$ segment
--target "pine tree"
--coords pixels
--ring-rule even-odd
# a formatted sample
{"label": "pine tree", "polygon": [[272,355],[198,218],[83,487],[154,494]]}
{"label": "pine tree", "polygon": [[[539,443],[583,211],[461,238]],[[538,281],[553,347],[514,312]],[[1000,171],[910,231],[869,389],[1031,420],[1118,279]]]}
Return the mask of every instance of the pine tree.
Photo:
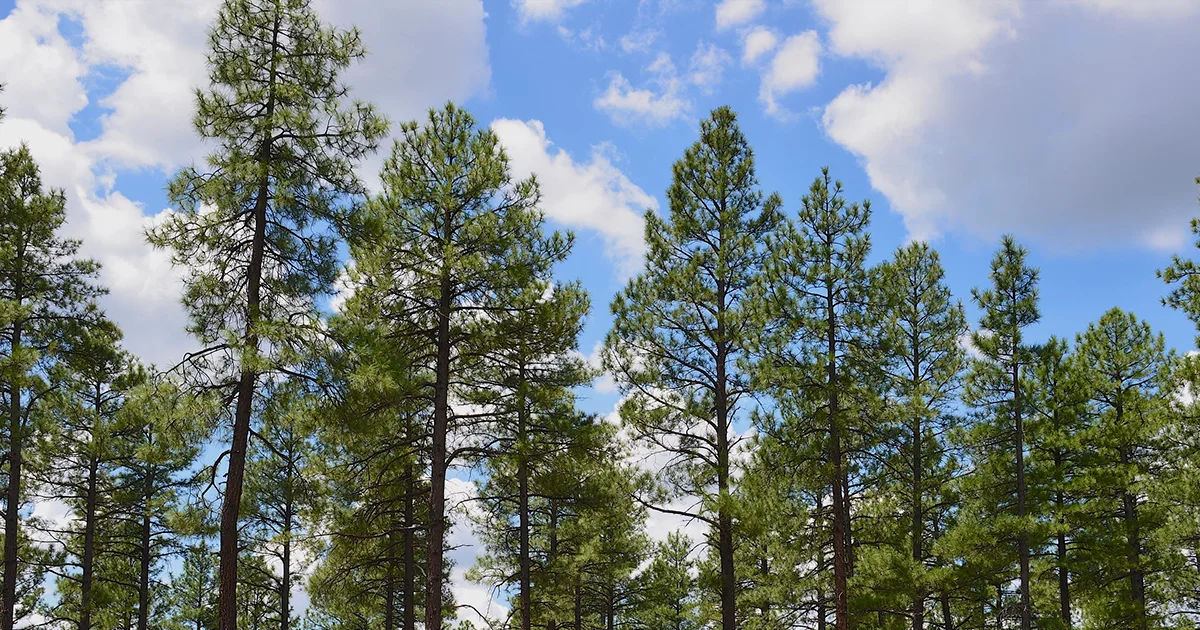
{"label": "pine tree", "polygon": [[322,487],[312,473],[314,450],[310,433],[315,401],[294,382],[285,381],[270,386],[259,414],[261,423],[250,446],[247,468],[249,475],[242,510],[244,517],[243,535],[250,552],[265,560],[272,571],[260,577],[275,593],[275,613],[279,620],[279,630],[288,630],[293,626],[292,599],[298,576],[303,574],[304,564],[297,561],[304,541],[308,537]]}
{"label": "pine tree", "polygon": [[169,185],[169,195],[180,211],[147,235],[156,247],[172,249],[173,263],[189,268],[183,300],[191,316],[190,332],[207,347],[187,357],[198,374],[210,375],[236,398],[231,440],[228,450],[221,525],[220,629],[233,630],[236,623],[237,532],[248,441],[260,378],[293,367],[319,332],[315,298],[330,291],[336,272],[336,241],[329,227],[342,224],[341,200],[364,192],[353,171],[356,161],[374,150],[387,125],[369,106],[357,102],[346,105],[347,89],[339,79],[343,71],[364,53],[358,31],[340,31],[321,24],[309,0],[225,0],[209,36],[210,89],[197,92],[196,131],[219,147],[208,159],[208,172],[186,167]]}
{"label": "pine tree", "polygon": [[116,325],[104,319],[92,323],[90,329],[71,339],[68,353],[51,374],[59,385],[52,395],[58,420],[54,429],[37,444],[35,458],[44,460],[36,467],[46,489],[42,499],[62,501],[71,507],[75,517],[64,531],[52,530],[51,537],[64,542],[73,572],[60,574],[58,616],[82,630],[93,628],[95,614],[105,591],[123,582],[116,576],[107,576],[97,571],[104,566],[120,569],[120,563],[107,561],[107,556],[116,556],[119,516],[117,472],[126,455],[124,444],[128,428],[119,417],[127,395],[144,376],[118,345],[122,335]]}
{"label": "pine tree", "polygon": [[973,299],[982,312],[978,330],[972,333],[971,341],[982,357],[972,362],[963,401],[983,412],[972,439],[978,450],[974,455],[976,479],[993,491],[999,514],[991,523],[993,535],[1014,540],[1017,554],[1019,594],[1018,613],[1022,630],[1032,630],[1033,612],[1031,596],[1031,541],[1034,519],[1029,510],[1026,417],[1028,405],[1022,373],[1036,359],[1036,348],[1025,342],[1025,329],[1039,320],[1037,283],[1039,271],[1026,265],[1027,251],[1010,236],[1005,236],[991,266],[992,289],[973,290]]}
{"label": "pine tree", "polygon": [[747,369],[752,360],[748,347],[763,334],[763,326],[749,305],[765,258],[764,238],[776,228],[779,199],[773,196],[764,200],[755,176],[754,155],[731,109],[722,106],[700,124],[700,137],[673,166],[673,182],[668,190],[669,216],[646,212],[647,266],[613,301],[614,325],[605,341],[605,367],[614,374],[627,398],[620,411],[623,422],[645,446],[672,454],[664,480],[672,497],[687,496],[698,498],[695,509],[679,510],[656,505],[654,509],[698,519],[710,527],[708,542],[718,555],[720,617],[723,630],[736,629],[736,545],[732,499],[736,470],[734,456],[739,442],[734,426],[751,391]]}
{"label": "pine tree", "polygon": [[167,597],[171,611],[171,620],[174,625],[182,630],[215,630],[218,626],[217,588],[218,584],[218,562],[205,542],[201,542],[185,549],[180,573],[174,576],[170,584],[170,591]]}
{"label": "pine tree", "polygon": [[868,317],[868,271],[865,260],[871,246],[866,230],[870,219],[870,202],[846,205],[841,182],[833,181],[826,167],[804,196],[796,222],[788,222],[772,243],[768,275],[769,309],[777,321],[768,344],[771,355],[765,377],[776,393],[780,412],[802,422],[808,410],[797,407],[802,389],[820,398],[816,411],[823,426],[795,432],[805,439],[816,437],[821,442],[827,479],[822,495],[830,497],[834,613],[836,630],[847,630],[850,624],[849,581],[853,570],[850,495],[852,430],[863,408],[866,391],[855,387],[875,381],[859,371],[870,362],[861,360],[868,346],[864,332]]}
{"label": "pine tree", "polygon": [[948,502],[948,489],[956,468],[953,455],[949,452],[948,435],[954,423],[952,411],[964,361],[960,338],[968,330],[962,305],[952,299],[937,252],[924,243],[914,243],[899,249],[883,268],[880,283],[887,315],[881,327],[892,359],[887,365],[888,389],[894,405],[894,432],[882,457],[890,483],[882,491],[893,499],[908,522],[895,524],[904,534],[894,539],[902,545],[884,553],[908,554],[911,564],[890,557],[882,561],[889,567],[905,567],[899,581],[908,591],[909,615],[913,630],[923,630],[930,591],[938,524],[954,506]]}
{"label": "pine tree", "polygon": [[1162,575],[1179,556],[1169,547],[1164,547],[1161,533],[1168,514],[1155,482],[1173,459],[1163,430],[1170,418],[1166,408],[1168,392],[1162,385],[1174,358],[1166,351],[1163,336],[1132,314],[1113,308],[1078,336],[1077,351],[1090,399],[1088,425],[1083,435],[1089,454],[1078,485],[1083,496],[1079,510],[1084,523],[1080,528],[1082,580],[1087,593],[1087,624],[1092,627],[1123,627],[1144,630],[1161,627],[1161,618],[1167,611]]}
{"label": "pine tree", "polygon": [[652,630],[699,630],[702,626],[692,561],[690,557],[692,543],[682,532],[672,532],[667,539],[656,544],[653,550],[650,563],[638,578],[640,599],[635,615],[639,626]]}
{"label": "pine tree", "polygon": [[22,558],[22,531],[20,510],[30,490],[22,486],[25,460],[23,449],[45,431],[48,420],[41,403],[54,385],[46,379],[53,366],[60,359],[64,341],[99,318],[91,301],[103,292],[93,282],[99,266],[93,261],[77,258],[78,241],[60,238],[57,233],[65,221],[65,196],[61,190],[43,191],[39,171],[26,145],[0,154],[0,339],[0,377],[6,397],[0,405],[6,413],[3,434],[8,449],[5,460],[5,508],[3,592],[0,596],[0,630],[12,630],[17,612],[19,575],[28,574]]}
{"label": "pine tree", "polygon": [[131,609],[137,616],[137,630],[150,630],[153,620],[162,619],[166,605],[160,576],[166,559],[179,553],[179,538],[188,532],[179,517],[185,510],[183,500],[200,486],[200,478],[191,470],[209,433],[217,402],[208,398],[188,395],[179,384],[165,375],[139,377],[139,385],[129,392],[119,413],[124,435],[123,442],[124,459],[118,473],[117,510],[116,518],[121,522],[117,551],[134,565],[134,575],[128,580],[136,594]]}
{"label": "pine tree", "polygon": [[428,550],[426,561],[425,618],[427,630],[443,628],[444,549],[448,520],[445,492],[446,471],[476,449],[470,444],[451,450],[447,439],[470,425],[489,419],[451,408],[454,400],[471,400],[477,388],[472,378],[487,366],[489,352],[501,341],[495,334],[499,323],[531,305],[520,300],[531,288],[548,284],[553,267],[570,252],[571,238],[544,232],[537,180],[512,181],[507,158],[491,130],[479,129],[468,112],[450,104],[441,110],[431,111],[426,125],[407,123],[382,173],[384,192],[369,205],[367,227],[351,246],[357,269],[358,290],[375,305],[380,334],[407,341],[414,350],[407,356],[413,395],[428,402],[431,409],[428,460],[430,471]]}
{"label": "pine tree", "polygon": [[[490,516],[489,537],[501,546],[515,536],[516,548],[507,550],[516,557],[515,585],[517,589],[516,611],[520,616],[520,630],[532,629],[533,581],[532,543],[534,508],[530,503],[539,500],[537,478],[545,474],[554,454],[573,449],[575,439],[591,439],[590,422],[578,423],[573,389],[589,384],[592,374],[578,354],[577,341],[589,307],[587,296],[577,283],[544,287],[532,286],[518,300],[517,315],[500,320],[495,332],[501,341],[491,354],[487,369],[475,381],[485,387],[469,402],[494,410],[491,423],[483,428],[487,434],[484,466],[487,476],[481,503]],[[493,573],[492,585],[498,589],[514,586],[508,577]]]}
{"label": "pine tree", "polygon": [[327,358],[331,399],[317,427],[320,451],[318,476],[326,480],[327,489],[322,527],[329,535],[322,560],[309,581],[315,611],[332,623],[356,623],[370,627],[414,629],[424,606],[423,585],[417,585],[427,558],[429,479],[422,477],[428,461],[428,400],[420,395],[420,383],[429,375],[413,368],[409,359],[425,351],[424,340],[416,335],[380,334],[385,329],[376,297],[369,286],[350,295],[329,324],[337,343]]}
{"label": "pine tree", "polygon": [[[1082,386],[1079,362],[1073,356],[1066,341],[1052,336],[1041,348],[1029,374],[1030,446],[1032,464],[1037,477],[1036,492],[1053,538],[1053,552],[1041,563],[1050,565],[1043,571],[1034,571],[1035,575],[1053,572],[1056,581],[1053,598],[1047,597],[1047,609],[1038,620],[1042,627],[1071,629],[1073,622],[1072,592],[1073,532],[1077,526],[1075,515],[1078,499],[1075,495],[1076,479],[1084,449],[1080,440],[1085,416],[1083,407],[1087,397],[1086,389]],[[1054,625],[1056,612],[1059,626]],[[1054,606],[1048,605],[1052,598]]]}

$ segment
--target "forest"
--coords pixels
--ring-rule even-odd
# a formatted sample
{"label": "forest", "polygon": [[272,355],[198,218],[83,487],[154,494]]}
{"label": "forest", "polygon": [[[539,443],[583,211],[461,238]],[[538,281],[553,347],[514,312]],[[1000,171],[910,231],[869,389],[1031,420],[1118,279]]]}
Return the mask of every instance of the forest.
{"label": "forest", "polygon": [[[365,54],[359,33],[326,25],[308,0],[225,0],[208,35],[209,83],[196,90],[194,129],[213,151],[165,183],[174,212],[145,234],[181,270],[193,349],[173,365],[146,365],[122,348],[122,332],[100,307],[99,269],[64,232],[64,191],[45,187],[27,146],[0,151],[0,394],[4,529],[0,629],[533,630],[1161,629],[1200,628],[1200,411],[1191,392],[1200,382],[1200,360],[1174,350],[1139,316],[1113,307],[1072,338],[1031,338],[1039,318],[1039,273],[1014,237],[1004,237],[969,297],[951,295],[937,251],[924,241],[904,244],[879,264],[869,264],[871,210],[824,168],[798,201],[763,191],[735,111],[720,107],[700,121],[696,140],[673,165],[665,212],[645,212],[645,263],[616,296],[592,296],[559,273],[574,237],[547,224],[536,177],[515,179],[498,138],[461,107],[447,103],[421,120],[392,125],[343,81],[344,71]],[[506,606],[472,611],[451,590],[454,528],[475,531],[484,549],[466,575]],[[1162,264],[1163,304],[1200,323],[1200,266],[1180,255]],[[597,368],[579,351],[579,334],[597,300],[607,300],[614,319]],[[614,418],[580,411],[578,393],[604,374],[618,385],[623,400]],[[699,525],[702,536],[655,536],[647,524],[657,514]],[[364,158],[386,151],[377,195],[357,175]],[[34,513],[46,504],[66,506],[61,519]],[[964,299],[982,315],[968,322]]]}

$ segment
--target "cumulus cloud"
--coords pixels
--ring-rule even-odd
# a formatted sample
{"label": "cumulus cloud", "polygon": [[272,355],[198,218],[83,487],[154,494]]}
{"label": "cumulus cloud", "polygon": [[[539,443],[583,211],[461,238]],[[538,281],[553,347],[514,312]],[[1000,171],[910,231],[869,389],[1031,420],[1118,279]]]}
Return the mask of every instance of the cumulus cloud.
{"label": "cumulus cloud", "polygon": [[711,43],[699,42],[690,60],[688,76],[689,81],[700,89],[704,94],[711,94],[720,83],[725,69],[731,62],[731,57],[725,50]]}
{"label": "cumulus cloud", "polygon": [[1117,17],[1129,17],[1141,19],[1181,18],[1195,13],[1200,12],[1200,5],[1192,0],[1058,0],[1063,3],[1076,5],[1082,8]]}
{"label": "cumulus cloud", "polygon": [[834,54],[865,59],[885,71],[879,83],[850,86],[825,107],[822,122],[827,135],[859,157],[873,185],[903,217],[912,238],[929,239],[952,229],[989,239],[1007,230],[1061,249],[1114,245],[1166,248],[1179,247],[1187,236],[1187,217],[1194,213],[1194,165],[1200,162],[1200,146],[1193,140],[1200,127],[1193,114],[1200,106],[1200,88],[1180,78],[1192,74],[1189,60],[1200,54],[1200,13],[1168,10],[1173,3],[1120,3],[1102,0],[1063,0],[1059,2],[915,3],[901,7],[889,2],[817,0],[817,11],[829,25],[830,49]]}
{"label": "cumulus cloud", "polygon": [[778,44],[778,38],[774,31],[766,27],[756,26],[746,31],[742,37],[743,50],[742,59],[742,65],[752,65],[765,55],[775,49]]}
{"label": "cumulus cloud", "polygon": [[584,4],[587,0],[512,0],[512,4],[523,21],[527,22],[538,21],[544,21],[555,22],[562,18],[566,11],[577,6]]}
{"label": "cumulus cloud", "polygon": [[715,7],[715,18],[717,29],[722,30],[746,24],[752,21],[762,14],[766,7],[766,0],[723,0]]}
{"label": "cumulus cloud", "polygon": [[660,34],[658,30],[651,29],[633,30],[622,37],[618,40],[622,50],[627,53],[648,51],[652,45],[656,42]]}
{"label": "cumulus cloud", "polygon": [[606,90],[594,100],[594,107],[607,114],[614,123],[624,126],[640,124],[648,126],[664,126],[675,120],[685,117],[691,106],[684,93],[684,84],[668,53],[660,53],[647,69],[651,79],[646,87],[636,88],[619,72],[612,73]]}
{"label": "cumulus cloud", "polygon": [[[102,262],[101,281],[112,290],[101,304],[126,332],[126,346],[145,360],[169,366],[191,345],[184,332],[185,318],[178,304],[180,274],[170,266],[167,253],[153,250],[142,238],[144,228],[165,216],[162,208],[144,207],[122,189],[124,174],[139,171],[167,175],[183,164],[201,158],[204,149],[192,129],[193,89],[205,81],[204,55],[207,29],[218,5],[217,0],[201,0],[184,4],[134,0],[96,0],[85,4],[63,0],[22,0],[0,23],[0,67],[4,68],[6,119],[0,126],[0,146],[7,147],[25,141],[42,167],[45,184],[64,189],[68,200],[67,235],[83,239],[83,254]],[[348,73],[355,95],[376,102],[389,117],[403,121],[448,98],[461,100],[486,90],[490,80],[482,3],[478,0],[337,3],[317,0],[317,6],[327,20],[344,25],[359,24],[370,55]],[[74,117],[86,115],[99,132],[87,141],[76,138],[69,125]],[[102,72],[107,85],[103,93],[89,94],[87,77]],[[80,37],[68,41],[59,31],[61,23],[71,23]],[[378,157],[363,170],[371,179],[378,170]],[[90,104],[98,105],[98,114],[83,110]]]}
{"label": "cumulus cloud", "polygon": [[810,30],[790,37],[784,41],[776,53],[762,78],[759,97],[769,115],[781,118],[787,117],[787,112],[778,102],[780,97],[809,86],[814,83],[820,71],[821,42],[816,32]]}
{"label": "cumulus cloud", "polygon": [[641,265],[644,248],[644,232],[642,215],[645,210],[657,208],[657,201],[630,180],[614,163],[611,150],[603,145],[594,148],[588,162],[577,161],[564,150],[555,148],[541,122],[499,119],[491,125],[511,159],[514,175],[521,178],[537,173],[543,196],[542,206],[550,219],[569,228],[584,229],[600,234],[605,242],[607,256],[616,262],[619,273],[625,278]]}

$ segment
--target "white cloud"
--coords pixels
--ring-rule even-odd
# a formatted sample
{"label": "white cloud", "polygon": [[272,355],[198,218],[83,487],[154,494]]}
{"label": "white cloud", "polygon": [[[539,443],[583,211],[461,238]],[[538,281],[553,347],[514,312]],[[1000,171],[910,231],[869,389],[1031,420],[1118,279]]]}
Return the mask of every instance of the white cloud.
{"label": "white cloud", "polygon": [[688,77],[690,82],[706,94],[711,94],[716,86],[721,82],[725,67],[731,63],[731,57],[725,50],[711,43],[700,42],[690,60]]}
{"label": "white cloud", "polygon": [[468,581],[465,575],[484,551],[483,544],[476,534],[471,519],[480,516],[482,507],[474,500],[478,495],[477,486],[471,481],[450,476],[446,481],[446,499],[453,525],[447,535],[447,546],[451,548],[448,558],[453,564],[450,573],[450,584],[456,602],[460,607],[458,611],[459,619],[472,621],[477,628],[495,627],[491,621],[506,618],[508,608],[493,598],[493,589],[488,585],[481,585]]}
{"label": "white cloud", "polygon": [[597,28],[592,25],[578,31],[575,31],[565,26],[560,25],[558,28],[558,33],[567,43],[576,44],[582,49],[593,52],[602,52],[608,49],[608,44],[603,35],[599,33]]}
{"label": "white cloud", "polygon": [[757,18],[766,8],[766,0],[723,0],[716,6],[715,13],[716,26],[718,30],[722,30],[746,24]]}
{"label": "white cloud", "polygon": [[549,218],[569,228],[580,228],[596,232],[605,239],[607,255],[617,263],[619,273],[627,277],[640,265],[644,251],[644,232],[642,215],[645,210],[657,208],[657,201],[630,180],[613,162],[611,151],[604,146],[594,147],[589,162],[578,162],[564,150],[554,148],[541,121],[498,119],[491,125],[511,159],[514,175],[522,178],[536,172],[542,190],[543,198],[542,205]]}
{"label": "white cloud", "polygon": [[1138,19],[1144,19],[1181,18],[1200,11],[1200,4],[1193,0],[1058,0],[1065,4],[1069,4],[1117,17],[1130,17]]}
{"label": "white cloud", "polygon": [[[354,88],[353,96],[374,103],[395,125],[415,119],[424,120],[427,109],[441,106],[448,100],[459,102],[488,93],[490,88],[491,72],[486,35],[486,14],[482,0],[363,0],[352,2],[333,0],[316,0],[324,19],[345,26],[354,25],[360,29],[368,56],[348,70],[345,81]],[[379,153],[364,162],[358,171],[371,188],[377,188],[377,177],[384,159],[390,152],[389,140],[383,144]]]}
{"label": "white cloud", "polygon": [[[886,2],[818,0],[817,10],[829,25],[829,48],[835,54],[866,59],[885,72],[879,83],[850,86],[825,107],[822,122],[828,136],[859,157],[872,184],[903,217],[911,238],[932,239],[950,230],[989,239],[1008,231],[1061,250],[1110,245],[1172,249],[1186,238],[1187,218],[1194,213],[1193,165],[1200,162],[1200,146],[1191,140],[1200,130],[1194,113],[1200,106],[1200,88],[1180,79],[1193,73],[1188,60],[1199,55],[1200,12],[1174,13],[1168,3],[1063,2],[1043,3],[1013,0],[959,3],[917,2],[898,5]],[[1117,9],[1157,6],[1157,17]],[[1084,5],[1094,7],[1096,19],[1079,20]]]}
{"label": "white cloud", "polygon": [[648,51],[658,38],[660,34],[657,30],[649,29],[635,30],[621,37],[619,43],[623,51],[627,53]]}
{"label": "white cloud", "polygon": [[512,0],[513,5],[523,21],[529,22],[534,21],[548,21],[553,22],[561,19],[567,10],[583,4],[588,0]]}
{"label": "white cloud", "polygon": [[[205,81],[204,55],[208,28],[218,0],[174,4],[147,0],[99,0],[83,3],[60,0],[23,0],[0,23],[0,57],[8,116],[0,128],[0,148],[27,141],[42,168],[45,185],[65,189],[68,201],[67,235],[83,239],[82,253],[102,262],[101,281],[112,290],[101,304],[126,333],[126,346],[145,360],[164,366],[173,364],[192,343],[184,334],[185,317],[178,303],[180,274],[170,266],[166,253],[153,250],[142,238],[143,229],[161,216],[162,208],[143,208],[123,187],[124,175],[138,168],[161,174],[164,187],[168,173],[202,156],[203,147],[192,129],[193,89]],[[374,101],[390,118],[402,120],[414,117],[449,98],[461,100],[486,91],[490,78],[482,2],[473,0],[334,3],[330,0],[317,0],[318,8],[330,22],[359,25],[370,56],[347,73],[355,96]],[[93,100],[102,110],[87,122],[100,128],[95,138],[80,142],[67,125]],[[103,98],[87,94],[83,78],[101,72],[107,84]],[[59,23],[71,23],[80,38],[74,45],[59,33]],[[363,168],[370,182],[378,171],[380,156]]]}
{"label": "white cloud", "polygon": [[762,56],[774,50],[778,43],[778,38],[774,31],[765,27],[757,26],[743,33],[743,48],[742,61],[743,65],[751,65],[758,61]]}
{"label": "white cloud", "polygon": [[807,87],[814,83],[820,71],[821,43],[816,32],[810,30],[787,38],[779,48],[762,78],[759,99],[764,105],[768,114],[777,117],[786,117],[787,113],[779,104],[778,99],[799,89]]}
{"label": "white cloud", "polygon": [[651,126],[663,126],[677,119],[685,117],[691,106],[683,93],[683,82],[668,54],[661,53],[647,69],[652,78],[650,82],[653,87],[636,88],[619,72],[611,73],[608,88],[594,100],[594,106],[607,114],[614,123],[625,126],[640,124]]}

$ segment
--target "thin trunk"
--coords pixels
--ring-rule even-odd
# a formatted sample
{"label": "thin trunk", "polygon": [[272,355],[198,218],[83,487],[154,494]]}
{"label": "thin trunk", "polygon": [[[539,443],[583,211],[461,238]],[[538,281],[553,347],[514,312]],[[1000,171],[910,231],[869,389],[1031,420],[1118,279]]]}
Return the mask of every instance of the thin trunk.
{"label": "thin trunk", "polygon": [[290,608],[290,596],[292,576],[291,568],[292,536],[294,508],[291,496],[291,477],[294,473],[290,461],[287,493],[288,497],[285,501],[283,528],[283,546],[281,562],[280,599],[280,630],[290,630],[291,625]]}
{"label": "thin trunk", "polygon": [[144,502],[141,529],[139,556],[139,579],[138,630],[149,630],[150,590],[150,571],[152,560],[151,554],[152,530],[152,511],[151,503],[154,492],[154,472],[152,468],[147,468],[144,474],[142,498]]}
{"label": "thin trunk", "polygon": [[725,294],[723,282],[718,282],[717,346],[715,406],[717,425],[716,445],[718,494],[718,538],[721,581],[721,617],[723,630],[736,630],[736,578],[734,564],[734,549],[732,516],[729,511],[727,498],[730,491],[730,444],[728,439],[730,416],[729,402],[726,388],[728,351],[724,328]]}
{"label": "thin trunk", "polygon": [[[20,492],[22,460],[22,404],[20,384],[15,375],[8,384],[9,394],[9,471],[5,516],[5,532],[3,594],[0,600],[0,630],[10,630],[14,629],[18,556]],[[14,322],[10,340],[10,356],[15,356],[20,352],[22,343],[22,322]],[[21,294],[19,285],[16,294]]]}
{"label": "thin trunk", "polygon": [[949,593],[943,592],[940,599],[943,619],[944,630],[954,630],[953,618],[951,609]]}
{"label": "thin trunk", "polygon": [[517,451],[518,459],[518,489],[519,565],[520,630],[531,630],[531,577],[529,505],[529,474],[527,456],[527,428],[528,410],[525,398],[525,370],[521,367],[518,371],[519,378]]}
{"label": "thin trunk", "polygon": [[384,585],[385,593],[384,630],[394,630],[395,624],[395,548],[392,534],[389,533],[386,540],[387,548],[386,568]]}
{"label": "thin trunk", "polygon": [[91,625],[92,600],[94,577],[96,515],[98,472],[98,458],[94,455],[89,457],[88,475],[85,502],[84,540],[81,561],[81,569],[80,614],[78,624],[79,630],[90,630]]}
{"label": "thin trunk", "polygon": [[[915,418],[913,426],[913,451],[912,466],[913,482],[911,502],[912,520],[911,526],[912,546],[912,555],[915,565],[919,567],[923,566],[924,560],[923,538],[924,534],[923,517],[923,502],[921,482],[922,463],[922,427],[920,418]],[[916,582],[912,606],[912,630],[924,630],[925,602],[926,594],[924,589],[923,576]]]}
{"label": "thin trunk", "polygon": [[404,579],[402,596],[403,614],[403,630],[415,630],[416,608],[415,600],[416,586],[415,533],[416,520],[415,515],[415,477],[413,467],[410,463],[406,471],[406,482],[404,513],[404,544],[403,557]]}
{"label": "thin trunk", "polygon": [[845,489],[844,468],[839,421],[836,348],[836,328],[837,324],[832,283],[827,285],[826,303],[827,317],[827,345],[829,458],[831,466],[832,509],[833,513],[833,554],[835,617],[835,630],[849,630],[848,588],[848,527],[844,493]]}
{"label": "thin trunk", "polygon": [[[428,548],[427,559],[425,615],[425,630],[442,630],[442,591],[443,549],[446,526],[445,507],[445,484],[449,411],[448,402],[449,395],[450,337],[449,321],[451,310],[451,279],[448,272],[444,270],[441,281],[438,311],[434,409],[430,459],[431,475]],[[450,217],[446,216],[446,239],[450,239]]]}
{"label": "thin trunk", "polygon": [[[238,527],[251,418],[258,375],[243,356],[241,362],[234,421],[220,525],[218,604],[218,630],[237,630],[237,566],[239,550]],[[247,295],[246,326],[243,351],[253,356],[259,352],[259,337],[256,329],[260,317],[262,272],[266,243],[267,210],[270,192],[270,180],[269,169],[265,168],[272,158],[272,147],[268,130],[268,137],[264,139],[257,159],[265,172],[258,184],[253,211],[254,230],[247,276]],[[268,97],[263,117],[268,121],[274,116],[275,100],[276,66],[282,15],[277,7],[272,29],[271,62]]]}
{"label": "thin trunk", "polygon": [[582,593],[581,590],[580,577],[576,574],[574,585],[573,601],[574,623],[574,630],[583,630],[583,625],[582,621],[583,617]]}
{"label": "thin trunk", "polygon": [[[1129,576],[1131,592],[1136,618],[1136,629],[1147,630],[1148,626],[1145,585],[1145,576],[1141,566],[1141,546],[1139,518],[1135,496],[1126,489],[1122,491],[1122,513],[1126,531],[1127,545],[1127,556],[1130,568]],[[1130,463],[1129,451],[1123,447],[1119,449],[1122,466],[1128,467]],[[1122,409],[1117,406],[1117,421],[1119,427],[1122,423]]]}
{"label": "thin trunk", "polygon": [[1019,373],[1019,364],[1015,355],[1012,372],[1013,408],[1015,421],[1017,500],[1017,510],[1022,526],[1018,537],[1020,572],[1020,604],[1021,630],[1032,630],[1032,618],[1030,556],[1030,546],[1028,533],[1025,528],[1024,521],[1027,515],[1024,450],[1025,442]]}
{"label": "thin trunk", "polygon": [[[817,607],[817,630],[826,630],[827,622],[827,610],[826,593],[824,589],[824,584],[825,574],[828,568],[824,545],[820,542],[818,546],[817,569],[817,574],[818,578],[817,583],[816,599]],[[820,519],[824,508],[821,493],[818,493],[816,500],[816,510],[817,518]],[[819,532],[821,527],[814,528]]]}
{"label": "thin trunk", "polygon": [[[1055,500],[1060,517],[1060,530],[1057,536],[1056,557],[1059,585],[1060,614],[1065,628],[1069,630],[1072,625],[1069,572],[1067,566],[1067,542],[1065,529],[1061,528],[1065,525],[1065,496],[1060,482],[1060,486],[1057,490]],[[1061,471],[1063,466],[1063,454],[1057,450],[1054,455],[1054,462],[1057,469]],[[1056,426],[1058,425],[1056,412]]]}

